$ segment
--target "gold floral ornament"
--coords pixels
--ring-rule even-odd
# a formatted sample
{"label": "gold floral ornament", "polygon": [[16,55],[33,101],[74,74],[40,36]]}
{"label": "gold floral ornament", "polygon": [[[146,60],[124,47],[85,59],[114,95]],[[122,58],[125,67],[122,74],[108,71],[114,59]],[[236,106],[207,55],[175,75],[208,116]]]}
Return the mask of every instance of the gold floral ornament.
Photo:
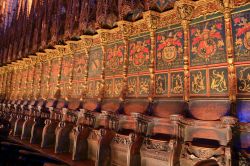
{"label": "gold floral ornament", "polygon": [[239,79],[238,77],[239,81],[238,90],[244,93],[245,92],[250,92],[250,67],[246,67],[242,68],[239,72]]}

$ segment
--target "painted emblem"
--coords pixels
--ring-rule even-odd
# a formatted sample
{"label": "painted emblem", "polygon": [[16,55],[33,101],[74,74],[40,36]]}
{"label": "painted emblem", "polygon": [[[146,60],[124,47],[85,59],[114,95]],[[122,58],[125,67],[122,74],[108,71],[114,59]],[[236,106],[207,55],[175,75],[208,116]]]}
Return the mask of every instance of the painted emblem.
{"label": "painted emblem", "polygon": [[233,14],[232,28],[234,40],[234,41],[235,61],[239,62],[244,61],[249,61],[250,59],[250,19],[249,11],[245,11],[247,12],[244,12]]}
{"label": "painted emblem", "polygon": [[112,45],[114,46],[107,49],[107,56],[106,67],[109,68],[114,71],[118,68],[120,68],[123,63],[123,58],[124,46],[122,45],[114,44],[116,45]]}
{"label": "painted emblem", "polygon": [[142,71],[147,71],[148,69],[150,53],[150,43],[151,43],[149,38],[148,36],[146,37],[142,37],[135,39],[131,40],[129,46],[129,73],[132,73]]}
{"label": "painted emblem", "polygon": [[192,25],[191,24],[190,37],[191,47],[190,51],[191,62],[191,66],[203,65],[208,64],[214,64],[219,63],[226,62],[226,58],[225,43],[224,39],[225,35],[224,28],[224,23],[222,18],[212,20]]}

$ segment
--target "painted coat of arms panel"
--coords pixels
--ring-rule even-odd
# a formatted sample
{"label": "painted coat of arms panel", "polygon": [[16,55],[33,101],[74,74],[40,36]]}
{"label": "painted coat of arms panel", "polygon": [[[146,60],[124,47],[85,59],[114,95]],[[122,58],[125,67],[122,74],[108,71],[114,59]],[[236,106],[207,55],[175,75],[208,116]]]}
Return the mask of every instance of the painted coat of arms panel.
{"label": "painted coat of arms panel", "polygon": [[88,73],[88,77],[91,78],[100,76],[102,72],[102,64],[103,56],[102,49],[100,48],[94,48],[96,49],[92,49],[89,54],[89,58]]}
{"label": "painted coat of arms panel", "polygon": [[184,72],[180,71],[182,72],[172,72],[170,76],[171,79],[170,90],[171,95],[182,95],[184,90]]}
{"label": "painted coat of arms panel", "polygon": [[125,47],[123,43],[116,43],[112,44],[107,47],[106,56],[105,74],[106,76],[117,75],[122,75],[123,71],[124,55]]}
{"label": "painted coat of arms panel", "polygon": [[183,31],[181,28],[177,28],[177,29],[161,31],[156,33],[156,54],[157,52],[156,61],[156,70],[163,70],[167,69],[178,68],[183,67],[183,50],[184,42]]}
{"label": "painted coat of arms panel", "polygon": [[247,66],[237,66],[236,68],[237,84],[237,92],[243,94],[249,94],[250,92],[250,67],[249,65]]}
{"label": "painted coat of arms panel", "polygon": [[84,74],[86,71],[86,64],[85,53],[81,52],[83,53],[75,53],[74,56],[74,60],[73,64],[74,62],[73,71],[73,80],[77,81],[77,80],[79,81],[84,79]]}
{"label": "painted coat of arms panel", "polygon": [[133,73],[142,72],[146,72],[150,71],[148,69],[150,62],[150,55],[151,43],[150,36],[149,35],[145,36],[136,38],[131,38],[129,42],[129,63],[128,72],[129,74]]}
{"label": "painted coat of arms panel", "polygon": [[193,23],[190,27],[190,62],[191,66],[199,66],[213,64],[217,64],[226,62],[226,53],[225,44],[226,46],[225,39],[225,32],[224,17],[222,17],[198,23]]}
{"label": "painted coat of arms panel", "polygon": [[168,95],[168,73],[162,73],[160,74],[156,74],[155,77],[155,94],[159,96]]}
{"label": "painted coat of arms panel", "polygon": [[64,56],[62,60],[62,65],[61,78],[61,82],[69,82],[70,80],[71,75],[72,71],[72,67],[73,59],[71,56]]}
{"label": "painted coat of arms panel", "polygon": [[61,62],[59,58],[54,58],[56,59],[51,60],[51,70],[49,82],[50,84],[57,83],[57,82],[59,78],[60,70]]}
{"label": "painted coat of arms panel", "polygon": [[244,11],[246,12],[237,13],[232,15],[232,31],[234,42],[235,60],[237,62],[246,61],[250,61],[250,11]]}
{"label": "painted coat of arms panel", "polygon": [[210,87],[210,94],[227,94],[228,92],[228,72],[227,68],[216,68],[214,69],[210,69],[209,71]]}
{"label": "painted coat of arms panel", "polygon": [[206,84],[207,82],[206,75],[206,71],[205,69],[203,70],[194,70],[190,72],[190,93],[196,95],[196,94],[199,95],[203,95],[207,94],[207,88]]}

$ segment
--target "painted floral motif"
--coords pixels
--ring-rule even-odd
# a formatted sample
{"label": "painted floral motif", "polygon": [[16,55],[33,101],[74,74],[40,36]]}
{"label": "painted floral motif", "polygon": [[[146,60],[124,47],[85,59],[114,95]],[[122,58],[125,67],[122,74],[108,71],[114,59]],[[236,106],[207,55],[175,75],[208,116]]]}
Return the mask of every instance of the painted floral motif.
{"label": "painted floral motif", "polygon": [[76,53],[74,56],[74,60],[73,75],[73,80],[78,81],[82,80],[84,75],[84,72],[86,72],[85,68],[86,64],[85,55],[84,53]]}
{"label": "painted floral motif", "polygon": [[140,97],[141,96],[148,95],[150,90],[150,76],[139,76],[139,89],[138,89]]}
{"label": "painted floral motif", "polygon": [[112,75],[117,75],[122,74],[123,68],[122,69],[123,63],[123,59],[124,49],[125,49],[123,44],[121,43],[115,43],[117,44],[113,44],[107,48],[106,60],[105,71],[105,75],[109,76]]}
{"label": "painted floral motif", "polygon": [[208,64],[215,64],[219,63],[226,62],[225,39],[224,26],[224,22],[222,17],[217,19],[216,19],[196,24],[191,25],[190,28],[190,36],[191,42],[190,44],[191,48],[190,52],[191,60],[191,66],[203,65]]}
{"label": "painted floral motif", "polygon": [[72,85],[72,97],[76,98],[80,98],[83,94],[84,86],[84,82],[73,82]]}
{"label": "painted floral motif", "polygon": [[94,49],[90,51],[89,60],[88,73],[88,77],[92,77],[91,78],[100,76],[102,71],[102,58],[103,60],[102,52],[101,48],[96,48],[98,49]]}
{"label": "painted floral motif", "polygon": [[236,68],[237,76],[237,85],[238,93],[250,93],[250,66],[241,66],[243,67],[238,67]]}
{"label": "painted floral motif", "polygon": [[191,71],[190,75],[191,91],[192,94],[206,94],[206,70],[198,70],[196,71]]}
{"label": "painted floral motif", "polygon": [[184,83],[184,72],[175,72],[171,73],[171,87],[170,91],[172,95],[173,94],[179,95],[183,93]]}
{"label": "painted floral motif", "polygon": [[157,33],[157,35],[156,40],[157,38],[156,44],[157,50],[156,63],[156,69],[158,70],[162,70],[171,68],[175,68],[182,67],[183,63],[183,41],[184,43],[183,36],[183,31],[180,29],[176,29],[174,30],[166,31]]}
{"label": "painted floral motif", "polygon": [[148,71],[148,66],[150,62],[149,63],[150,56],[151,42],[149,36],[144,36],[146,37],[142,37],[133,39],[129,42],[129,67],[128,71],[129,73],[142,72]]}
{"label": "painted floral motif", "polygon": [[155,91],[156,95],[167,95],[168,93],[168,74],[166,73],[162,74],[156,74],[155,79],[156,83],[155,84]]}
{"label": "painted floral motif", "polygon": [[124,78],[115,78],[114,81],[114,91],[113,91],[114,93],[114,97],[116,97],[120,96],[123,89],[123,84],[124,86],[123,79]]}
{"label": "painted floral motif", "polygon": [[250,15],[248,10],[247,12],[237,13],[239,14],[234,14],[232,17],[233,35],[234,39],[235,55],[235,61],[249,61],[250,59],[250,19]]}
{"label": "painted floral motif", "polygon": [[210,69],[209,73],[210,79],[210,92],[211,94],[224,93],[228,92],[228,80],[227,78],[228,72],[226,68],[223,68],[219,69]]}

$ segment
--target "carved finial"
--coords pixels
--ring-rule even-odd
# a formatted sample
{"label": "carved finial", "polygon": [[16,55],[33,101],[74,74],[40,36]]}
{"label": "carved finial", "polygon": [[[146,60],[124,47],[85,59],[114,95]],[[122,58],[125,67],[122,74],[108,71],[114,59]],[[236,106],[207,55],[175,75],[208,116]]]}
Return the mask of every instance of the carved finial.
{"label": "carved finial", "polygon": [[179,18],[183,20],[191,20],[192,15],[195,8],[194,2],[190,0],[180,0],[176,2],[175,5],[175,9],[177,12]]}

